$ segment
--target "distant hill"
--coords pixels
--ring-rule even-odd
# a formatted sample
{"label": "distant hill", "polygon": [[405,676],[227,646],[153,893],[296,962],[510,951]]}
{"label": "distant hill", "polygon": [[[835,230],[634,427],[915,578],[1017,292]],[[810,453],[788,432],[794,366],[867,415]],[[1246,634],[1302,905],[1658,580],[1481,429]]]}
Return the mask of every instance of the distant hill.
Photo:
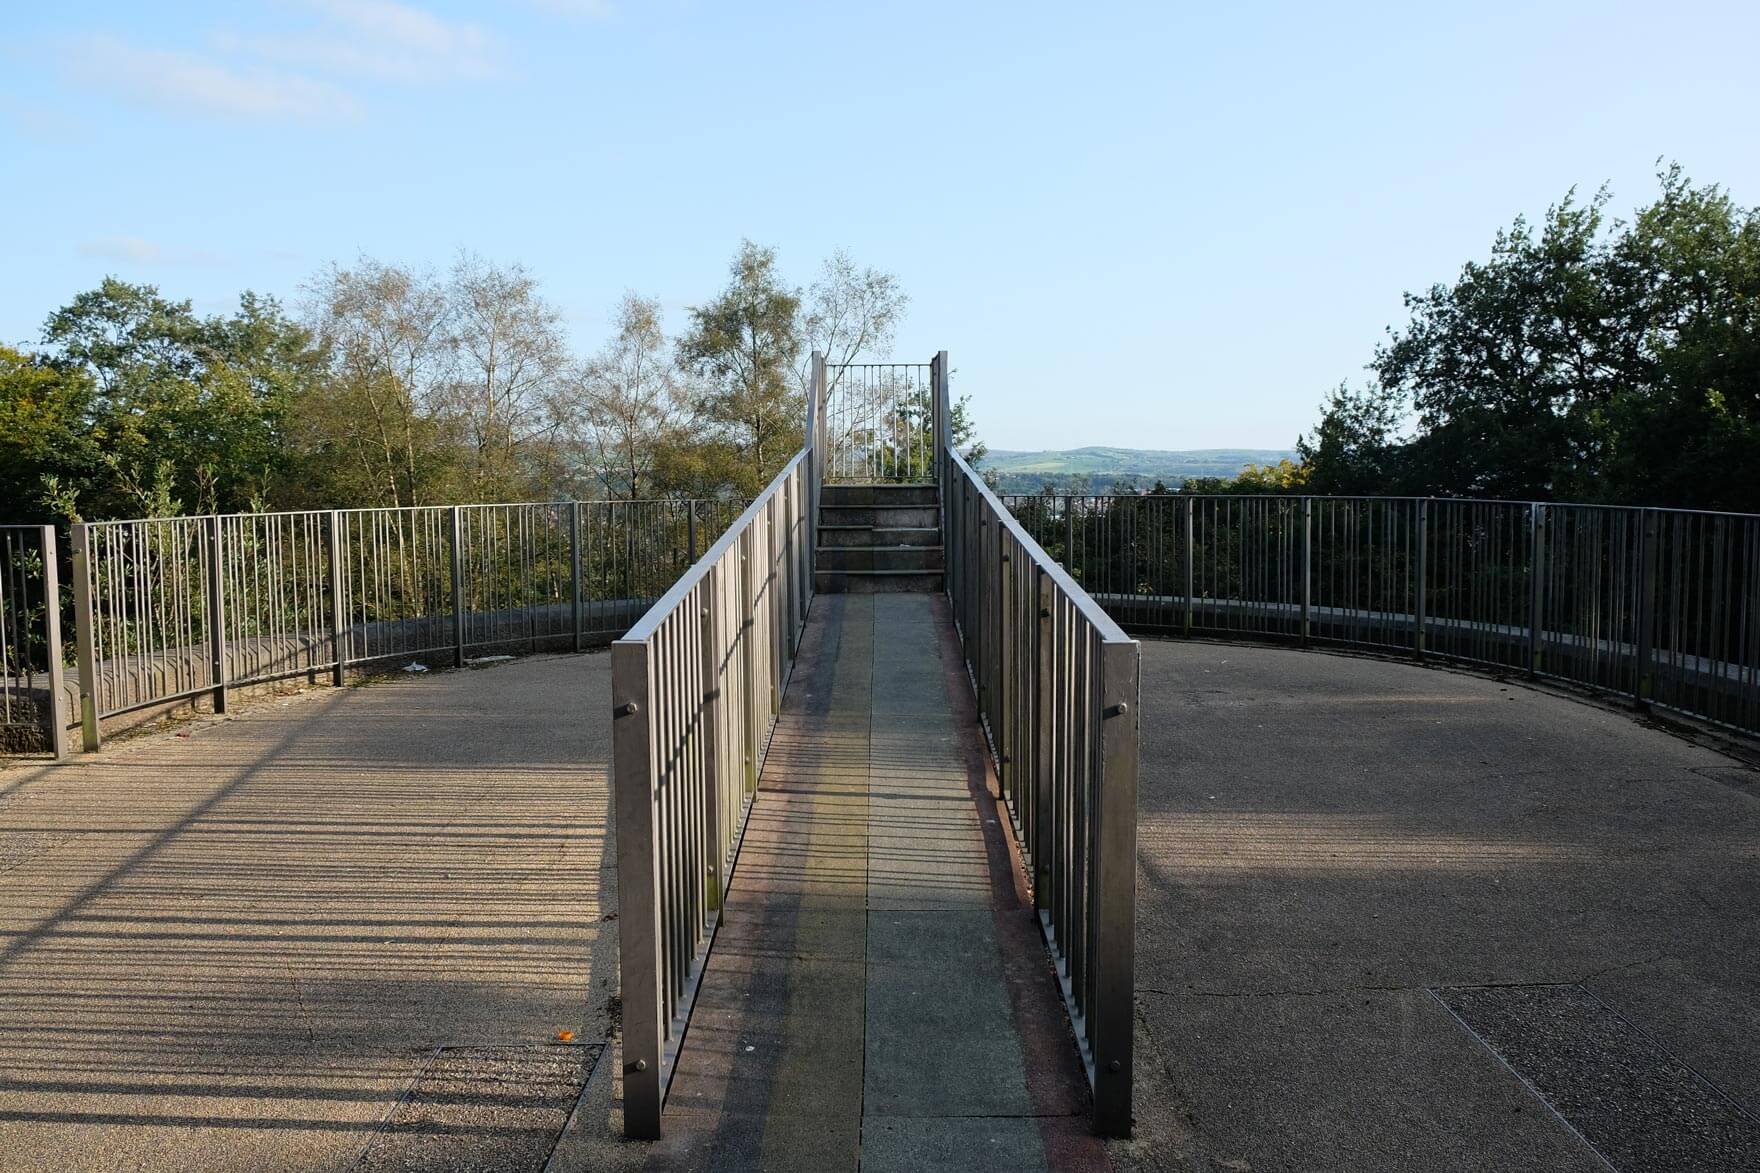
{"label": "distant hill", "polygon": [[1049,482],[1059,490],[1100,492],[1144,489],[1159,480],[1176,489],[1190,477],[1234,477],[1248,464],[1276,464],[1279,460],[1296,458],[1293,450],[1217,449],[1175,451],[1101,447],[1086,447],[1072,450],[1017,451],[991,449],[984,459],[982,468],[996,473],[1001,491],[1015,493],[1037,492]]}

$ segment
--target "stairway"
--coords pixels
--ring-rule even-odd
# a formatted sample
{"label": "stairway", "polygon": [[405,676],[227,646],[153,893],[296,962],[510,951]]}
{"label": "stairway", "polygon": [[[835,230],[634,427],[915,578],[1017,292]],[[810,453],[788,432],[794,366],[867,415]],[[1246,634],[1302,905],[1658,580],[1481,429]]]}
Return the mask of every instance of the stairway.
{"label": "stairway", "polygon": [[940,592],[943,588],[944,558],[937,487],[931,485],[864,484],[860,485],[826,485],[821,488],[815,566],[815,589],[825,593],[871,594],[897,592]]}

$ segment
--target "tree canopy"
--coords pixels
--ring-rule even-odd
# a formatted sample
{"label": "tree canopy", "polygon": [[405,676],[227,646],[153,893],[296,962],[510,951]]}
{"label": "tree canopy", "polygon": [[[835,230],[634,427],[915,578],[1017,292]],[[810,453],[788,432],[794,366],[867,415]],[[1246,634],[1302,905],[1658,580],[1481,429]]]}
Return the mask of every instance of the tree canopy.
{"label": "tree canopy", "polygon": [[[36,351],[0,347],[0,520],[17,522],[280,508],[387,506],[565,497],[747,496],[763,486],[799,444],[804,420],[803,355],[816,346],[843,362],[883,356],[908,301],[896,278],[836,252],[804,289],[783,279],[775,251],[746,241],[734,256],[726,288],[691,311],[679,337],[668,338],[659,301],[630,292],[615,309],[612,336],[584,360],[570,353],[559,312],[525,268],[462,253],[447,271],[424,271],[367,257],[325,269],[306,285],[297,316],[272,298],[245,291],[233,313],[203,317],[153,286],[108,278],[49,315]],[[955,422],[969,439],[970,421],[962,413]]]}
{"label": "tree canopy", "polygon": [[1605,188],[1585,203],[1570,193],[1535,226],[1520,218],[1494,238],[1489,259],[1467,263],[1455,280],[1404,298],[1411,320],[1376,349],[1367,386],[1337,389],[1323,406],[1321,421],[1299,444],[1311,491],[1405,493],[1586,501],[1760,512],[1760,209],[1741,208],[1716,185],[1695,186],[1676,165],[1661,172],[1659,196],[1627,221],[1610,218]]}

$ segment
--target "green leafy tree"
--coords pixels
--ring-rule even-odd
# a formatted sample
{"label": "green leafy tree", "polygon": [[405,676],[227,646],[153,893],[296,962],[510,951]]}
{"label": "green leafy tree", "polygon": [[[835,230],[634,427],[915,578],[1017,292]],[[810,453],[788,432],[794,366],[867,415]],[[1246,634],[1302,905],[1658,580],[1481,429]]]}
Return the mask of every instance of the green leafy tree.
{"label": "green leafy tree", "polygon": [[0,345],[0,523],[31,523],[67,519],[78,506],[79,489],[101,474],[104,465],[89,423],[94,387],[87,371]]}
{"label": "green leafy tree", "polygon": [[92,516],[242,509],[262,500],[279,479],[287,456],[280,429],[289,402],[302,394],[319,370],[307,335],[270,299],[246,293],[233,317],[197,318],[188,302],[164,299],[155,287],[107,279],[50,316],[42,337],[59,369],[83,374],[93,389],[82,410],[100,467],[70,474],[83,478],[71,486]]}
{"label": "green leafy tree", "polygon": [[715,439],[729,441],[745,460],[736,471],[738,488],[748,493],[761,489],[799,445],[804,421],[804,400],[791,373],[801,346],[798,319],[801,298],[778,277],[775,250],[744,241],[730,267],[731,284],[713,300],[690,311],[691,325],[677,343],[678,365],[702,382],[697,399],[699,422],[716,433]]}
{"label": "green leafy tree", "polygon": [[[1718,186],[1693,186],[1676,166],[1662,172],[1660,196],[1627,223],[1608,219],[1605,189],[1585,204],[1568,195],[1536,227],[1521,219],[1495,237],[1489,260],[1466,264],[1455,281],[1405,298],[1412,319],[1374,352],[1375,383],[1360,393],[1339,389],[1324,406],[1319,426],[1298,444],[1314,491],[1342,493],[1399,492],[1632,503],[1744,510],[1760,505],[1760,319],[1760,210],[1739,208]],[[1400,440],[1395,429],[1407,417],[1414,421],[1413,436]]]}

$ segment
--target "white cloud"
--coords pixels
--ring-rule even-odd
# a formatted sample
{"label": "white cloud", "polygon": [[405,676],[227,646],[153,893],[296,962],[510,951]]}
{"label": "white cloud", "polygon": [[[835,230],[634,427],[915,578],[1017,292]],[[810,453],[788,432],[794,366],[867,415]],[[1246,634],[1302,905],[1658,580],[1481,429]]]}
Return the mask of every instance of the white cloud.
{"label": "white cloud", "polygon": [[83,242],[77,247],[81,256],[109,261],[143,265],[164,264],[217,264],[223,259],[217,254],[203,250],[169,248],[139,237],[127,236],[109,236]]}
{"label": "white cloud", "polygon": [[[357,115],[363,107],[358,92],[362,83],[435,84],[492,77],[504,73],[507,54],[500,39],[477,23],[447,18],[402,0],[297,0],[303,26],[270,32],[209,31],[201,49],[145,47],[110,36],[95,36],[65,46],[66,63],[84,80],[155,105],[240,118],[273,119],[323,119]],[[566,16],[599,17],[611,14],[611,0],[524,0],[529,4]]]}
{"label": "white cloud", "polygon": [[242,118],[325,118],[352,115],[359,109],[350,94],[326,82],[291,72],[269,68],[242,68],[208,57],[181,51],[138,46],[110,37],[96,37],[72,45],[67,52],[69,66],[87,80],[132,98],[167,107]]}
{"label": "white cloud", "polygon": [[611,0],[526,0],[530,6],[565,16],[592,18],[605,18],[614,14],[615,7]]}
{"label": "white cloud", "polygon": [[503,56],[498,40],[478,25],[450,20],[394,0],[306,0],[306,5],[324,18],[316,30],[296,35],[242,37],[222,32],[213,39],[221,50],[249,55],[340,75],[410,82],[426,82],[487,77],[500,72]]}

